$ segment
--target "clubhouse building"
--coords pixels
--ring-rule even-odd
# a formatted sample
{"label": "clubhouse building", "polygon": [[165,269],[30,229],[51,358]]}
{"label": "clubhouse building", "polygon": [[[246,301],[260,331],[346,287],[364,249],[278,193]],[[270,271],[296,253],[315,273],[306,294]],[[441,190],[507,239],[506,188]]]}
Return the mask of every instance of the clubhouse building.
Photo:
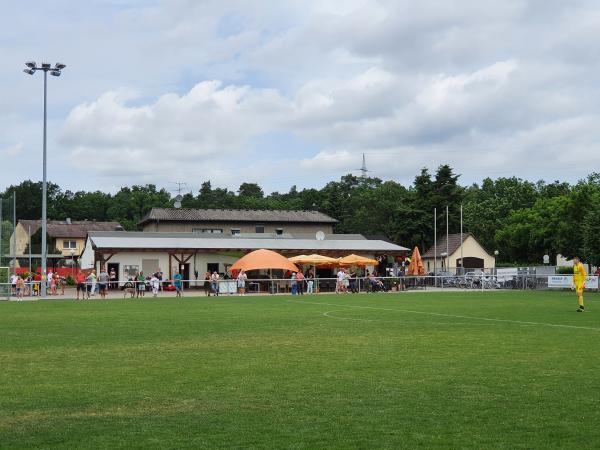
{"label": "clubhouse building", "polygon": [[140,223],[142,231],[136,232],[114,231],[92,231],[88,233],[83,251],[80,258],[80,268],[85,269],[105,265],[109,271],[114,268],[120,280],[125,280],[139,273],[150,274],[160,270],[169,277],[179,270],[186,280],[202,278],[206,272],[227,273],[228,269],[238,258],[251,251],[262,248],[276,251],[286,256],[317,253],[334,257],[344,256],[353,253],[386,261],[390,258],[406,256],[410,249],[379,239],[370,239],[358,234],[335,234],[332,227],[338,222],[325,214],[313,211],[210,210],[170,209],[153,209]]}

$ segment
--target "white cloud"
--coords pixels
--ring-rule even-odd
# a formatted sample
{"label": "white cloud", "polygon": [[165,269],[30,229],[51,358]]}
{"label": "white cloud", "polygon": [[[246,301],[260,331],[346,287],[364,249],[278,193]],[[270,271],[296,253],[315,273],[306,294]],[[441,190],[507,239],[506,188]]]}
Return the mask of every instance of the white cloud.
{"label": "white cloud", "polygon": [[[192,184],[199,178],[234,186],[243,178],[261,180],[268,190],[322,183],[360,165],[361,153],[365,152],[373,175],[410,181],[419,167],[452,163],[466,180],[477,180],[488,174],[577,179],[585,175],[600,153],[595,135],[600,114],[597,77],[600,55],[592,43],[600,20],[597,4],[590,0],[568,3],[551,0],[476,0],[457,2],[387,0],[317,1],[174,0],[153,2],[141,0],[88,5],[64,1],[34,9],[11,5],[0,20],[0,48],[4,56],[0,73],[0,148],[6,157],[18,141],[22,155],[39,151],[41,136],[41,79],[24,77],[18,70],[24,59],[46,57],[63,60],[69,65],[62,78],[49,82],[51,178],[63,186],[96,188],[151,181],[163,185],[175,172]],[[306,144],[306,150],[289,151],[283,138],[280,151],[254,146],[262,137],[278,134]],[[0,175],[10,183],[37,176],[27,164],[14,170],[0,167]],[[48,38],[41,43],[37,38],[40,25]],[[573,153],[587,156],[578,160]]]}

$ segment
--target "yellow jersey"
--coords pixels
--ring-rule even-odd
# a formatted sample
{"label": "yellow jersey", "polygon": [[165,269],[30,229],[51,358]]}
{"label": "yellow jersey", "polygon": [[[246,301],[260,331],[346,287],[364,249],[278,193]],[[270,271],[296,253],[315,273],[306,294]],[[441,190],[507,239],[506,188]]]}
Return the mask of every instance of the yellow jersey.
{"label": "yellow jersey", "polygon": [[576,284],[583,284],[587,278],[587,274],[583,264],[580,262],[573,266],[573,283]]}

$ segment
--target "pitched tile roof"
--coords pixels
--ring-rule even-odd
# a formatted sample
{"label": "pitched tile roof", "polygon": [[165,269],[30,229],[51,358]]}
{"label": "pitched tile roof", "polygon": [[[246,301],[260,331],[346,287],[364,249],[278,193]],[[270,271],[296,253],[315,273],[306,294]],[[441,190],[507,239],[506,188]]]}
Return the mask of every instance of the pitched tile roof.
{"label": "pitched tile roof", "polygon": [[303,210],[251,210],[229,209],[199,209],[177,208],[153,208],[139,223],[139,226],[149,222],[160,221],[206,222],[283,222],[333,224],[337,223],[338,221],[325,214],[317,211]]}
{"label": "pitched tile roof", "polygon": [[[439,237],[437,241],[437,247],[432,246],[421,256],[424,258],[434,258],[436,253],[439,258],[441,254],[446,252],[446,236],[444,235]],[[448,251],[450,255],[456,251],[461,245],[461,233],[457,233],[453,234],[448,234]],[[463,233],[463,238],[462,242],[464,243],[469,236],[473,237],[471,233]]]}
{"label": "pitched tile roof", "polygon": [[[47,220],[47,230],[48,236],[56,238],[85,238],[89,231],[114,231],[121,227],[120,223],[116,222],[79,221],[71,221],[70,224],[65,221]],[[31,227],[31,234],[35,234],[41,226],[41,220],[20,220],[19,223],[26,231]]]}

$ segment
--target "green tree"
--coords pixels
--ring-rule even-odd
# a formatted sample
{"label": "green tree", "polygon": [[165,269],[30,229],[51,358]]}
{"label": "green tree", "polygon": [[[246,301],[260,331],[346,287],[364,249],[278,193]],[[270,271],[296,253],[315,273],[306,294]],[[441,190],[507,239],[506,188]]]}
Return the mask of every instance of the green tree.
{"label": "green tree", "polygon": [[600,196],[595,196],[595,197],[583,219],[582,230],[583,241],[582,256],[586,262],[598,267],[600,264]]}
{"label": "green tree", "polygon": [[262,189],[258,184],[254,183],[242,183],[239,187],[238,192],[239,197],[259,198],[264,198],[264,193]]}
{"label": "green tree", "polygon": [[[42,191],[42,181],[34,182],[30,180],[25,180],[19,184],[9,186],[0,196],[5,199],[11,197],[13,193],[16,195],[16,214],[18,219],[41,219]],[[61,193],[59,186],[51,182],[47,182],[47,211],[48,217],[56,217],[56,212],[57,198],[59,198]]]}
{"label": "green tree", "polygon": [[112,205],[108,208],[107,213],[108,219],[120,222],[123,227],[127,230],[135,230],[140,219],[154,207],[172,207],[170,194],[164,189],[157,190],[155,185],[150,184],[143,186],[123,187],[113,197]]}
{"label": "green tree", "polygon": [[508,254],[500,249],[501,245],[496,238],[496,233],[507,221],[511,214],[532,207],[538,197],[538,193],[534,184],[515,177],[509,178],[499,178],[495,180],[488,178],[484,179],[481,187],[474,185],[466,191],[464,206],[464,219],[465,229],[473,233],[484,247],[490,250],[496,249],[501,250],[500,259],[502,260]]}

